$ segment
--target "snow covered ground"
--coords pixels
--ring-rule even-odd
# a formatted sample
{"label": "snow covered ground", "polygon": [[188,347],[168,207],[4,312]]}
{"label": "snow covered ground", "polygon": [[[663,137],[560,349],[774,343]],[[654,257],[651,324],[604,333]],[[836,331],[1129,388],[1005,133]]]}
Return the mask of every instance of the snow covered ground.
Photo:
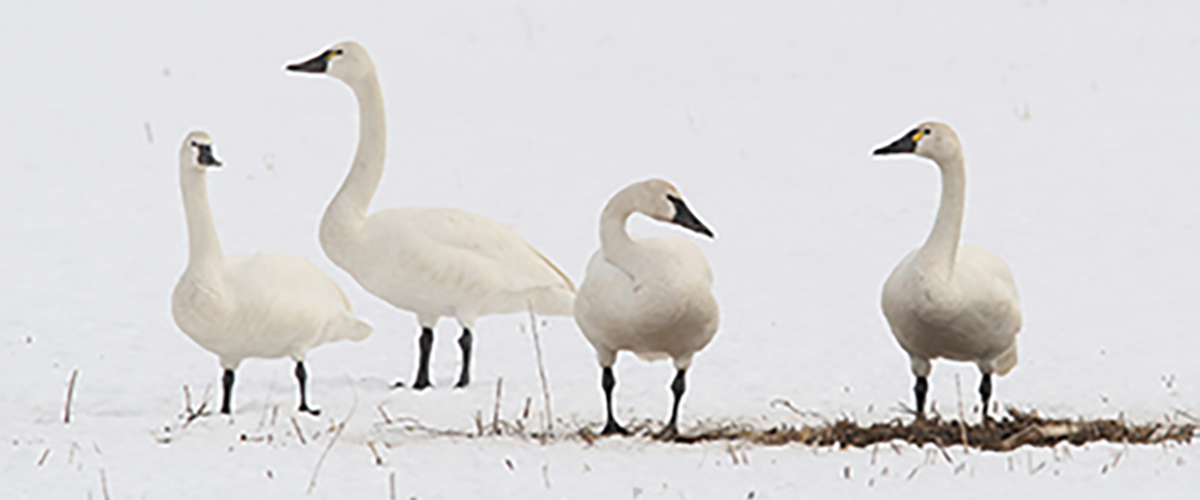
{"label": "snow covered ground", "polygon": [[[6,6],[0,29],[5,54],[0,113],[0,431],[0,498],[295,498],[303,496],[337,424],[351,415],[317,474],[313,498],[536,498],[1011,497],[1015,495],[1187,498],[1200,487],[1200,447],[1094,445],[997,453],[923,450],[905,446],[843,451],[794,446],[670,445],[639,439],[537,441],[429,436],[388,427],[378,408],[437,429],[473,431],[477,412],[489,423],[498,379],[502,378],[501,417],[541,429],[541,392],[527,316],[487,317],[477,323],[474,385],[451,391],[459,358],[452,321],[439,325],[430,391],[388,390],[389,382],[414,375],[416,319],[369,295],[324,257],[316,242],[316,221],[345,173],[357,139],[354,97],[340,82],[286,74],[281,68],[348,37],[367,45],[379,69],[390,120],[388,165],[374,207],[422,204],[467,208],[509,224],[579,281],[597,241],[596,218],[607,197],[631,181],[658,175],[675,182],[718,238],[698,243],[712,261],[724,323],[715,341],[695,359],[681,415],[684,430],[704,422],[811,423],[775,400],[830,418],[889,420],[911,401],[912,376],[877,307],[880,284],[897,261],[926,237],[937,201],[937,169],[918,159],[875,160],[868,153],[927,117],[949,121],[964,139],[969,181],[964,240],[991,248],[1012,264],[1026,315],[1017,370],[994,384],[998,402],[1055,416],[1124,417],[1142,421],[1200,415],[1200,342],[1194,313],[1200,297],[1197,134],[1200,129],[1200,5],[1190,2],[1016,0],[989,2],[921,2],[469,2],[353,2],[23,3]],[[217,360],[181,334],[171,321],[168,298],[187,256],[176,164],[179,141],[193,127],[209,130],[225,168],[209,174],[210,195],[225,252],[284,251],[306,256],[336,279],[377,332],[364,343],[327,345],[309,355],[310,395],[322,417],[297,414],[291,362],[251,359],[239,369],[233,419],[212,417],[181,427],[182,388],[219,390]],[[539,328],[559,431],[604,419],[598,372],[590,347],[567,318],[547,318]],[[621,420],[667,417],[671,367],[621,356],[616,397]],[[929,395],[943,415],[976,405],[978,374],[972,366],[936,362]],[[79,370],[70,425],[61,422],[71,371]],[[638,218],[629,227],[640,234],[681,234]]]}

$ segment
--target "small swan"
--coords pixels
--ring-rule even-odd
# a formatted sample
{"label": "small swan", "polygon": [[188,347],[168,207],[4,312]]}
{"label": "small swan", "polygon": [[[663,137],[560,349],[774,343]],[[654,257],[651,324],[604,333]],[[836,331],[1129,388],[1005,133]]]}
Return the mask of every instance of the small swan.
{"label": "small swan", "polygon": [[511,229],[491,219],[467,211],[446,208],[406,207],[385,210],[367,216],[369,205],[383,173],[386,145],[386,128],[383,99],[375,68],[365,48],[354,42],[339,43],[306,62],[287,65],[286,70],[330,75],[349,85],[359,103],[360,135],[357,151],[343,185],[331,201],[320,223],[319,238],[326,255],[356,280],[363,288],[398,308],[415,312],[421,328],[419,365],[414,388],[423,389],[431,386],[428,372],[435,323],[442,316],[454,316],[464,330],[458,341],[463,353],[462,371],[455,387],[468,386],[473,323],[481,315],[532,311],[546,315],[571,316],[575,287],[567,276]]}
{"label": "small swan", "polygon": [[959,245],[965,200],[965,170],[961,145],[955,133],[947,124],[928,122],[919,125],[896,141],[874,151],[875,155],[911,153],[933,160],[940,167],[942,178],[942,197],[933,228],[925,244],[905,257],[892,272],[882,288],[882,309],[898,342],[910,356],[912,371],[917,378],[915,390],[918,418],[922,417],[932,359],[940,357],[976,363],[982,373],[981,387],[983,421],[987,422],[992,374],[1006,375],[1017,363],[1016,336],[1022,325],[1018,293],[1010,268],[1000,257],[979,246]]}
{"label": "small swan", "polygon": [[211,137],[203,131],[193,131],[185,138],[180,153],[180,178],[189,237],[189,261],[172,294],[172,314],[178,327],[200,346],[217,355],[224,370],[222,414],[230,414],[234,372],[242,360],[249,357],[274,358],[289,356],[296,361],[295,373],[300,389],[300,410],[317,416],[320,411],[307,406],[306,389],[307,375],[303,361],[308,350],[324,343],[347,339],[358,341],[366,339],[373,329],[352,314],[350,303],[335,282],[303,257],[287,254],[264,254],[223,256],[207,198],[205,174],[207,168],[222,165],[213,155]]}
{"label": "small swan", "polygon": [[632,239],[625,230],[626,220],[636,211],[661,221],[673,223],[711,237],[712,233],[687,207],[677,189],[666,181],[654,179],[629,185],[612,197],[600,216],[601,247],[590,259],[586,275],[575,301],[574,316],[582,332],[595,349],[602,372],[602,384],[607,404],[607,422],[601,434],[629,433],[613,419],[612,391],[616,384],[612,368],[619,350],[628,350],[647,360],[672,357],[677,373],[671,386],[674,398],[670,420],[662,432],[666,436],[677,435],[676,423],[679,404],[685,389],[685,375],[694,354],[710,342],[718,329],[719,317],[718,305],[711,292],[712,272],[703,254],[693,243],[681,238]]}

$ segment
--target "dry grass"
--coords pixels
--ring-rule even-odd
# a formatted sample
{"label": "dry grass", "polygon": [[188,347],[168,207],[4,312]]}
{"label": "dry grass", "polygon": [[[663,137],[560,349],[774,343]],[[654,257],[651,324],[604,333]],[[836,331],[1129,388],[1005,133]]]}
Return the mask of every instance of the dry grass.
{"label": "dry grass", "polygon": [[[958,420],[942,420],[940,416],[907,422],[898,419],[863,426],[846,418],[822,425],[797,427],[782,425],[763,430],[744,425],[724,425],[682,434],[673,438],[661,438],[643,426],[638,433],[655,439],[681,443],[693,443],[713,441],[744,441],[766,445],[797,443],[823,447],[867,447],[880,443],[899,441],[921,446],[932,444],[942,448],[965,444],[971,448],[992,451],[1008,451],[1024,446],[1053,447],[1064,441],[1079,446],[1091,442],[1107,442],[1133,444],[1158,444],[1166,442],[1190,443],[1198,427],[1191,423],[1152,423],[1136,424],[1117,419],[1075,420],[1042,418],[1035,411],[1025,412],[1010,408],[1006,417],[983,424],[964,425]],[[588,429],[579,430],[580,437],[589,441],[598,438]]]}
{"label": "dry grass", "polygon": [[[1197,430],[1196,423],[1172,422],[1130,423],[1122,419],[1079,420],[1043,418],[1036,411],[1026,412],[1010,408],[1007,415],[986,424],[962,425],[960,420],[944,420],[939,416],[921,420],[901,419],[864,425],[845,419],[812,426],[795,426],[783,424],[764,429],[748,424],[710,423],[682,431],[678,436],[668,437],[657,434],[662,424],[648,420],[628,422],[626,426],[635,438],[683,444],[723,441],[775,446],[797,443],[819,447],[864,448],[883,443],[903,442],[919,446],[931,444],[943,449],[957,445],[979,450],[1008,451],[1024,446],[1051,447],[1066,442],[1077,446],[1092,442],[1132,444],[1190,443]],[[457,437],[471,439],[500,436],[533,439],[543,442],[580,440],[590,444],[599,440],[623,438],[597,435],[598,425],[576,425],[577,430],[551,435],[533,431],[520,422],[508,422],[501,419],[486,424],[477,417],[477,431],[452,431],[429,428],[408,417],[377,425],[395,432],[424,434],[435,437]]]}

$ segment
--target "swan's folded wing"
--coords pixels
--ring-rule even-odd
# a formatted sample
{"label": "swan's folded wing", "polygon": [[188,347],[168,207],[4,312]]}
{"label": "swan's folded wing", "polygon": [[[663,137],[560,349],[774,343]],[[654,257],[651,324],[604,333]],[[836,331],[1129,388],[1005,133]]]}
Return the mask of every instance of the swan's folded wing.
{"label": "swan's folded wing", "polygon": [[339,286],[327,275],[305,258],[290,254],[266,253],[256,253],[226,257],[224,276],[227,290],[234,301],[251,310],[257,310],[265,314],[295,315],[300,314],[326,318],[351,309],[350,303]]}
{"label": "swan's folded wing", "polygon": [[1022,316],[1019,297],[1011,269],[1005,261],[993,253],[981,247],[970,245],[962,246],[956,277],[970,285],[962,287],[962,293],[970,293],[966,296],[970,301],[966,306],[979,323],[975,328],[981,331],[993,331],[1001,335],[1014,335],[1022,328]]}
{"label": "swan's folded wing", "polygon": [[566,275],[509,228],[483,216],[456,209],[417,207],[403,207],[379,212],[369,217],[361,232],[361,247],[384,253],[363,259],[368,265],[353,273],[363,286],[380,296],[390,295],[413,299],[411,304],[397,304],[405,308],[438,307],[454,307],[436,313],[470,318],[477,315],[526,311],[532,305],[535,313],[550,315],[570,315],[576,289]]}
{"label": "swan's folded wing", "polygon": [[503,276],[507,282],[505,288],[519,289],[552,286],[562,286],[574,294],[575,286],[565,273],[508,227],[492,219],[468,211],[450,208],[404,207],[375,213],[367,223],[403,224],[406,231],[410,231],[413,237],[424,241],[414,246],[424,248],[430,252],[456,254],[456,261],[477,260],[482,265],[502,271],[498,276]]}

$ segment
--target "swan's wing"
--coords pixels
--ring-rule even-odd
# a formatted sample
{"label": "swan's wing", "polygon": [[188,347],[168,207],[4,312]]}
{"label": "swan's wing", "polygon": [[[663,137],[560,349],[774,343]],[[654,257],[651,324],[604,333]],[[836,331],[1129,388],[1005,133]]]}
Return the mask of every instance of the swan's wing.
{"label": "swan's wing", "polygon": [[224,276],[226,287],[242,298],[268,300],[284,300],[291,303],[303,304],[315,301],[335,304],[348,307],[349,303],[340,289],[332,280],[307,259],[291,254],[257,253],[230,256],[225,258],[225,271]]}
{"label": "swan's wing", "polygon": [[963,245],[960,249],[955,271],[957,280],[961,280],[958,285],[966,300],[964,307],[983,324],[1000,334],[1015,335],[1022,327],[1022,316],[1019,301],[1019,296],[1011,269],[1005,261],[993,253],[981,247],[970,245]]}
{"label": "swan's wing", "polygon": [[1001,258],[987,249],[972,245],[965,245],[961,248],[959,258],[961,263],[966,263],[972,268],[972,272],[977,274],[980,281],[988,283],[988,287],[995,293],[1014,303],[1019,303],[1019,296],[1013,274],[1009,265]]}
{"label": "swan's wing", "polygon": [[226,290],[233,304],[237,304],[244,314],[260,316],[260,320],[291,323],[302,318],[313,323],[318,330],[329,319],[351,311],[350,303],[341,289],[334,281],[308,260],[295,255],[287,254],[258,253],[232,256],[225,258],[224,275]]}
{"label": "swan's wing", "polygon": [[238,337],[242,353],[251,356],[274,357],[288,355],[301,360],[309,348],[328,342],[349,338],[363,339],[370,331],[368,325],[354,321],[347,298],[335,282],[305,258],[288,254],[257,253],[226,257],[223,266],[223,278],[230,311],[224,322],[229,334]]}
{"label": "swan's wing", "polygon": [[456,264],[473,264],[485,267],[496,277],[508,282],[505,286],[521,288],[551,285],[561,285],[574,293],[575,286],[561,270],[526,242],[510,228],[491,219],[468,211],[448,208],[403,207],[379,212],[369,218],[362,232],[368,236],[394,238],[398,236],[406,240],[403,244],[409,252],[429,253],[431,261],[442,260]]}
{"label": "swan's wing", "polygon": [[364,287],[400,307],[428,315],[453,315],[469,324],[477,315],[526,311],[532,305],[535,313],[550,315],[570,315],[576,289],[566,275],[509,228],[483,216],[456,209],[418,207],[403,207],[379,212],[368,218],[360,233],[358,248],[373,254],[359,254],[357,268],[350,271]]}
{"label": "swan's wing", "polygon": [[599,344],[612,351],[627,349],[646,359],[658,359],[671,356],[686,364],[684,358],[705,346],[715,334],[719,321],[719,311],[711,292],[712,272],[696,245],[684,239],[656,239],[638,240],[638,262],[623,262],[620,266],[607,260],[601,251],[591,258],[587,274],[576,300],[576,319],[585,335],[594,345]]}

